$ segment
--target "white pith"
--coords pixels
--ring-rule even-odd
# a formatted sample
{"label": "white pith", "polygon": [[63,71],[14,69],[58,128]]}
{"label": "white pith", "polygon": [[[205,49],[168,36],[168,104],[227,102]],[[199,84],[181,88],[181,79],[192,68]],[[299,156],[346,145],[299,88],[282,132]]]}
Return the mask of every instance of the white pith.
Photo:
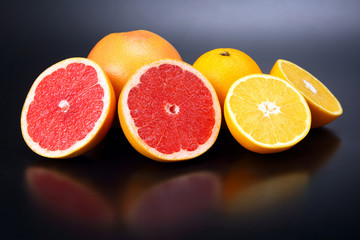
{"label": "white pith", "polygon": [[304,79],[303,80],[303,81],[305,85],[306,89],[307,88],[315,94],[317,94],[317,91],[315,87],[309,82]]}
{"label": "white pith", "polygon": [[[37,77],[29,91],[27,96],[22,110],[21,119],[21,128],[23,137],[28,146],[35,152],[40,155],[51,158],[62,158],[68,156],[82,148],[96,135],[103,124],[109,111],[110,105],[110,94],[111,90],[107,82],[105,73],[103,71],[97,64],[92,61],[88,59],[79,57],[70,58],[57,63],[48,68]],[[104,91],[103,104],[104,102],[102,113],[91,131],[87,134],[85,138],[77,142],[69,148],[64,150],[60,150],[52,151],[43,148],[28,135],[27,128],[28,126],[26,118],[29,106],[34,99],[35,95],[35,91],[37,87],[41,81],[46,76],[52,73],[60,68],[64,68],[71,63],[81,63],[92,66],[96,70],[98,79],[98,84],[100,84]],[[66,100],[59,102],[59,107],[66,107]]]}
{"label": "white pith", "polygon": [[[212,146],[216,139],[220,129],[221,121],[221,111],[219,102],[216,95],[215,91],[212,86],[204,76],[190,65],[181,61],[168,59],[163,59],[165,60],[160,60],[147,65],[138,70],[130,79],[126,84],[123,89],[121,94],[119,103],[122,107],[122,112],[118,114],[124,116],[124,120],[121,124],[127,127],[133,136],[136,136],[135,140],[137,141],[140,146],[146,149],[146,151],[156,158],[159,158],[159,160],[183,160],[193,158],[200,155]],[[210,137],[205,144],[200,145],[197,149],[193,151],[189,151],[182,149],[180,151],[170,154],[165,154],[160,152],[154,148],[147,145],[139,136],[137,131],[138,129],[135,125],[134,121],[131,117],[127,102],[128,96],[131,89],[140,83],[140,76],[144,74],[148,69],[162,65],[163,64],[168,64],[180,66],[184,71],[188,71],[196,74],[196,76],[202,80],[204,84],[209,90],[211,92],[214,110],[215,110],[215,124],[212,133]],[[180,111],[182,109],[177,109]]]}
{"label": "white pith", "polygon": [[167,113],[172,114],[178,114],[178,113],[180,109],[178,108],[180,107],[174,104],[167,103],[165,106],[165,109]]}
{"label": "white pith", "polygon": [[270,114],[277,114],[281,112],[280,109],[280,107],[275,104],[275,103],[268,100],[258,105],[258,109],[263,112],[265,118],[266,117],[270,117]]}
{"label": "white pith", "polygon": [[64,99],[60,101],[58,105],[58,106],[61,110],[63,112],[67,112],[70,106],[67,100]]}

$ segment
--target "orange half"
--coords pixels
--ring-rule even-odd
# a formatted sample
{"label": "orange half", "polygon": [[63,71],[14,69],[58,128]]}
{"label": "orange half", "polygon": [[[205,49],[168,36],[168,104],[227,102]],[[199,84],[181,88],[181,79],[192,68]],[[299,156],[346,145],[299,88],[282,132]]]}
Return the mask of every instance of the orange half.
{"label": "orange half", "polygon": [[295,64],[285,60],[279,59],[274,65],[270,73],[271,75],[279,77],[286,80],[294,86],[305,98],[310,108],[312,116],[312,127],[314,128],[323,126],[333,121],[340,116],[344,112],[339,102],[336,98],[330,91],[327,87],[316,78],[304,69],[300,67]]}
{"label": "orange half", "polygon": [[236,81],[230,88],[225,101],[224,113],[226,122],[230,131],[235,138],[241,145],[250,150],[259,153],[271,153],[283,151],[293,146],[303,139],[310,130],[311,120],[311,116],[309,108],[303,96],[289,83],[277,77],[264,74],[253,74],[242,78]]}

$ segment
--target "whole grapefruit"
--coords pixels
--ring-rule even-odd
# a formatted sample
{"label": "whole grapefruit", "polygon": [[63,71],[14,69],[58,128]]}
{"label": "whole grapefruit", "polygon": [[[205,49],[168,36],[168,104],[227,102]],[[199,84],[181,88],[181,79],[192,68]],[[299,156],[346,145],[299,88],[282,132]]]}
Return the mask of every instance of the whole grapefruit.
{"label": "whole grapefruit", "polygon": [[108,76],[114,88],[117,99],[118,98],[123,87],[130,77],[141,67],[146,64],[165,58],[180,60],[182,60],[177,50],[166,40],[160,36],[152,32],[144,30],[137,30],[128,32],[112,33],[106,36],[95,45],[89,54],[88,58],[98,63]]}

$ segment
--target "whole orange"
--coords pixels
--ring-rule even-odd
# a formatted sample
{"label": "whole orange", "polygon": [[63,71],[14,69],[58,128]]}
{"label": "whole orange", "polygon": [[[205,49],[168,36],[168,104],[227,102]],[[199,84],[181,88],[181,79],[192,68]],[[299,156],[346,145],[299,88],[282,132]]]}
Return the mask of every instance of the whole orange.
{"label": "whole orange", "polygon": [[128,32],[112,33],[106,36],[95,45],[89,54],[88,58],[98,63],[108,76],[113,86],[117,98],[119,97],[121,90],[127,81],[138,69],[144,65],[160,59],[167,58],[179,60],[182,60],[177,50],[166,40],[160,36],[152,32],[144,30],[137,30]]}
{"label": "whole orange", "polygon": [[211,83],[215,89],[221,106],[223,110],[223,108],[226,95],[230,87],[235,81],[244,76],[252,74],[261,73],[260,69],[256,62],[249,56],[245,53],[241,51],[235,49],[229,48],[219,48],[207,52],[202,55],[197,59],[193,65],[196,69],[200,71]]}

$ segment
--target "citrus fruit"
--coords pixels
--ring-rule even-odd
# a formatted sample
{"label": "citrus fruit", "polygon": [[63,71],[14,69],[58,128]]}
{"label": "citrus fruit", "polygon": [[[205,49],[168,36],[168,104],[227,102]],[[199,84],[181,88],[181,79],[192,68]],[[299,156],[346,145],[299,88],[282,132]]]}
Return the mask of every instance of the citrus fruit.
{"label": "citrus fruit", "polygon": [[245,53],[241,51],[235,49],[229,48],[218,48],[205,53],[198,58],[193,65],[196,69],[200,71],[211,83],[215,89],[222,109],[225,99],[227,93],[231,85],[238,79],[247,75],[253,74],[262,73],[259,67],[253,59]]}
{"label": "citrus fruit", "polygon": [[93,48],[89,54],[88,58],[98,63],[108,76],[114,88],[116,97],[118,98],[122,88],[128,79],[142,66],[151,62],[165,58],[181,60],[179,53],[177,51],[170,43],[160,36],[152,32],[144,30],[137,30],[128,32],[112,33],[101,39]]}
{"label": "citrus fruit", "polygon": [[304,69],[291,62],[284,60],[280,59],[276,61],[270,73],[270,74],[284,79],[292,84],[305,98],[310,108],[312,116],[312,127],[314,128],[323,126],[331,122],[341,115],[343,111],[341,106],[339,102],[336,98],[325,85],[324,85],[316,78]]}
{"label": "citrus fruit", "polygon": [[154,62],[143,67],[134,74],[124,87],[120,96],[118,106],[118,113],[121,126],[127,138],[134,148],[147,157],[155,160],[164,161],[169,161],[184,160],[196,157],[203,153],[211,147],[217,138],[221,122],[221,112],[219,103],[214,89],[204,76],[191,66],[181,61],[167,59]]}
{"label": "citrus fruit", "polygon": [[224,113],[226,122],[230,131],[235,138],[241,145],[250,150],[259,153],[270,153],[283,151],[293,146],[305,137],[309,131],[311,123],[311,116],[309,108],[304,98],[291,84],[280,78],[265,74],[253,74],[242,78],[236,81],[230,88],[225,101]]}
{"label": "citrus fruit", "polygon": [[96,63],[86,58],[69,58],[53,65],[40,74],[33,84],[27,96],[22,110],[21,119],[21,128],[23,137],[28,146],[36,153],[43,156],[51,158],[67,158],[79,155],[87,151],[99,142],[106,134],[112,123],[116,107],[116,100],[111,84],[106,75]]}

